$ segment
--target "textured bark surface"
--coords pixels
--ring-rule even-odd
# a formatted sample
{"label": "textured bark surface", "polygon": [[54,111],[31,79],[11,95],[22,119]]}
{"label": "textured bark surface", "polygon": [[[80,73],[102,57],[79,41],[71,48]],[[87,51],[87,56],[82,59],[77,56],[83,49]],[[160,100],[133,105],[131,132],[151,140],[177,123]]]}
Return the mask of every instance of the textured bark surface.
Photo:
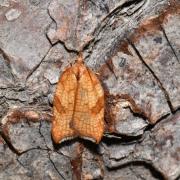
{"label": "textured bark surface", "polygon": [[[100,179],[129,179],[134,180],[145,179],[149,180],[162,179],[180,179],[180,173],[180,56],[180,4],[178,0],[93,0],[23,0],[0,0],[0,179],[9,180],[54,179],[81,180]],[[102,140],[98,146],[90,141],[79,139],[74,139],[58,145],[53,143],[51,136],[52,104],[56,85],[61,74],[77,57],[79,51],[83,52],[85,64],[96,73],[104,89],[106,98],[105,115],[105,132]]]}

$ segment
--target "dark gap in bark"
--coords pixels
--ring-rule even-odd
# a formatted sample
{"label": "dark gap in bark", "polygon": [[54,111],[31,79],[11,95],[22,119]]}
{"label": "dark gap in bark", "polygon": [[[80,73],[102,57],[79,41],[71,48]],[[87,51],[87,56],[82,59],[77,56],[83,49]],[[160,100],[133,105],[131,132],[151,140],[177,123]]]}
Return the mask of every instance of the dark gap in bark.
{"label": "dark gap in bark", "polygon": [[15,81],[16,77],[15,76],[12,72],[12,69],[10,65],[11,61],[11,57],[2,49],[0,47],[0,53],[6,62],[5,62],[7,66],[10,70],[10,73],[12,77],[13,81]]}
{"label": "dark gap in bark", "polygon": [[[107,135],[103,137],[103,142],[108,145],[119,144],[125,144],[127,145],[136,143],[136,142],[141,140],[142,139],[142,135],[134,136],[129,136],[122,134],[111,133],[111,135],[114,135],[114,137],[109,137]],[[116,139],[115,137],[116,135],[117,137]]]}
{"label": "dark gap in bark", "polygon": [[171,111],[172,114],[174,111],[174,109],[170,100],[169,94],[168,93],[164,87],[162,83],[153,71],[145,61],[138,50],[132,42],[127,38],[127,40],[134,50],[138,56],[141,61],[145,66],[151,73],[158,83],[159,86],[164,94],[165,97],[168,105]]}
{"label": "dark gap in bark", "polygon": [[161,117],[161,118],[157,120],[155,124],[148,124],[148,125],[145,129],[144,131],[150,131],[159,123],[165,119],[169,116],[170,116],[170,113],[169,113],[165,115]]}
{"label": "dark gap in bark", "polygon": [[56,171],[63,180],[67,180],[59,171],[52,159],[51,159],[49,151],[48,152],[48,156],[49,160],[53,166]]}
{"label": "dark gap in bark", "polygon": [[145,160],[144,161],[142,160],[140,161],[134,161],[128,162],[124,164],[120,165],[119,166],[110,168],[106,167],[108,171],[113,171],[125,168],[131,166],[132,169],[132,166],[144,166],[144,168],[148,169],[152,175],[154,177],[159,179],[160,180],[166,180],[166,179],[163,174],[152,165],[151,162],[149,162]]}
{"label": "dark gap in bark", "polygon": [[175,57],[178,62],[179,64],[180,62],[180,61],[176,53],[176,52],[173,47],[170,41],[169,40],[167,35],[163,27],[163,26],[160,25],[161,31],[162,29],[163,34],[167,41],[167,42],[171,49]]}
{"label": "dark gap in bark", "polygon": [[51,50],[51,46],[45,55],[44,55],[39,64],[37,64],[27,76],[25,82],[25,86],[28,80],[32,75],[40,66],[43,62],[46,57],[50,51]]}
{"label": "dark gap in bark", "polygon": [[110,18],[114,15],[116,14],[121,10],[134,4],[137,4],[145,0],[137,0],[133,1],[135,0],[131,0],[129,1],[128,1],[123,4],[122,4],[114,9],[108,14],[106,16],[103,20],[104,21],[108,18]]}

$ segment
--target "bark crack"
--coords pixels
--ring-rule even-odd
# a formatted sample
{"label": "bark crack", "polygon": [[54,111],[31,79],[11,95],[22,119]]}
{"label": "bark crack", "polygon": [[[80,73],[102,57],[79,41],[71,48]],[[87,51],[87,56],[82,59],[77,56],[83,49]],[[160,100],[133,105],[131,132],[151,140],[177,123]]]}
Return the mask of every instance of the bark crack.
{"label": "bark crack", "polygon": [[41,131],[42,124],[42,120],[40,120],[39,129],[39,133],[43,140],[45,145],[48,150],[52,150],[53,149],[49,148],[47,144],[44,136]]}
{"label": "bark crack", "polygon": [[150,72],[157,82],[160,88],[164,94],[165,97],[168,105],[171,112],[172,113],[174,113],[174,109],[170,99],[169,95],[167,91],[163,85],[163,84],[155,73],[151,68],[145,61],[138,50],[132,42],[127,38],[127,40],[134,50],[141,61]]}
{"label": "bark crack", "polygon": [[143,160],[136,161],[136,160],[129,163],[131,171],[138,177],[143,180],[145,180],[145,178],[140,175],[140,174],[135,171],[134,170],[132,167],[133,166],[143,166],[144,168],[149,170],[152,176],[158,179],[163,179],[161,180],[165,179],[164,174],[157,169],[153,164],[153,162],[145,159],[141,159]]}
{"label": "bark crack", "polygon": [[163,27],[163,26],[160,25],[161,31],[162,29],[163,34],[167,41],[167,42],[171,49],[175,57],[178,62],[179,64],[180,62],[180,61],[177,54],[176,53],[176,52],[171,43]]}
{"label": "bark crack", "polygon": [[35,66],[27,76],[25,82],[25,86],[27,83],[27,82],[29,79],[33,74],[40,66],[44,61],[44,60],[50,51],[52,47],[51,46],[41,60],[40,63]]}
{"label": "bark crack", "polygon": [[52,159],[51,158],[49,150],[48,153],[47,151],[49,160],[58,174],[63,180],[67,180],[66,179],[59,171]]}
{"label": "bark crack", "polygon": [[[95,47],[96,44],[100,41],[98,37],[102,31],[104,31],[106,26],[108,25],[109,21],[112,17],[116,15],[122,10],[128,8],[126,7],[130,7],[134,4],[140,4],[140,6],[133,12],[129,15],[125,12],[120,15],[126,14],[126,16],[130,16],[136,13],[143,7],[146,2],[147,1],[141,0],[137,0],[133,1],[131,0],[127,2],[123,2],[125,3],[119,5],[116,7],[103,18],[99,24],[94,30],[93,35],[94,37],[92,41],[90,43],[92,44],[87,44],[86,47],[87,50],[87,47],[91,46],[91,48],[90,52],[92,52]],[[131,23],[131,22],[133,18],[130,18],[130,20],[128,22],[124,23],[123,27],[124,27],[130,23]]]}
{"label": "bark crack", "polygon": [[0,135],[4,141],[7,145],[10,150],[15,154],[19,156],[21,156],[21,155],[33,150],[41,150],[48,151],[49,149],[39,147],[39,146],[31,148],[28,149],[21,152],[13,146],[13,145],[10,140],[2,131],[1,129],[0,131]]}
{"label": "bark crack", "polygon": [[[58,39],[58,41],[54,43],[52,43],[48,36],[47,37],[47,33],[46,36],[52,47],[59,43],[62,44],[65,49],[66,50],[70,53],[74,53],[78,54],[79,53],[78,50],[74,49],[70,49],[66,46],[65,42]],[[51,15],[49,11],[48,10],[48,14],[49,16],[56,25],[57,25],[56,21]]]}
{"label": "bark crack", "polygon": [[[115,167],[110,168],[110,170],[116,170],[125,168],[131,166],[142,166],[150,171],[151,175],[156,178],[160,180],[164,180],[168,178],[165,178],[164,174],[160,171],[154,166],[152,161],[146,159],[142,159],[138,160],[134,159],[135,160],[130,160],[127,162],[121,164]],[[130,170],[132,171],[131,167]],[[141,178],[143,178],[142,175]],[[137,176],[137,173],[136,174]]]}
{"label": "bark crack", "polygon": [[12,77],[12,79],[15,83],[15,79],[16,79],[14,74],[12,73],[12,69],[10,65],[11,59],[11,58],[1,47],[0,49],[0,54],[2,54],[2,56],[6,62],[6,64],[10,70],[10,73]]}
{"label": "bark crack", "polygon": [[[48,150],[47,151],[49,160],[58,174],[63,180],[67,180],[66,179],[62,174],[62,172],[61,174],[55,164],[51,158],[50,152],[54,152],[55,151],[48,147],[48,146],[46,142],[46,140],[42,132],[41,131],[42,124],[42,120],[40,120],[39,129],[39,133],[41,137],[42,137],[46,147]],[[65,154],[60,154],[63,155]]]}
{"label": "bark crack", "polygon": [[[132,1],[133,0],[126,2],[122,4],[121,4],[115,8],[104,17],[99,26],[99,28],[98,26],[95,30],[99,29],[99,32],[98,30],[97,35],[101,34],[100,33],[107,24],[109,19],[113,16],[117,14],[123,9],[128,7],[134,4],[140,3],[144,1],[145,0],[138,0]],[[143,3],[141,7],[142,7],[144,3]],[[140,6],[138,9],[139,11]],[[105,22],[104,24],[102,23]]]}

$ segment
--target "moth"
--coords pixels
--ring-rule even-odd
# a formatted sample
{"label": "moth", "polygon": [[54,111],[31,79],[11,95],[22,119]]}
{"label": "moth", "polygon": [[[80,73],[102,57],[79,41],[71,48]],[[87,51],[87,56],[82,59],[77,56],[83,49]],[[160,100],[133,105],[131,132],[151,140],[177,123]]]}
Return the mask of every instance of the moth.
{"label": "moth", "polygon": [[99,80],[93,72],[93,71],[88,68],[84,65],[82,55],[80,55],[77,59],[74,65],[65,69],[60,78],[57,85],[54,97],[53,104],[53,114],[52,127],[51,131],[52,137],[55,143],[60,143],[66,140],[71,139],[76,137],[80,137],[86,139],[88,139],[98,144],[100,142],[104,132],[104,92]]}

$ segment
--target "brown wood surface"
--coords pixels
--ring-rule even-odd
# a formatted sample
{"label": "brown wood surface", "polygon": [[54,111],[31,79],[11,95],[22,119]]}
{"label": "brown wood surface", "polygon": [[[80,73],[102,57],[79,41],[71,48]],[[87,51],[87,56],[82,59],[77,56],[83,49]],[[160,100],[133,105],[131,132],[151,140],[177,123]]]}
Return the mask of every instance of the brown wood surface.
{"label": "brown wood surface", "polygon": [[[180,2],[176,0],[82,0],[0,0],[0,180],[29,180],[33,179],[42,180],[74,179],[79,180],[101,179],[110,180],[138,180],[142,179],[151,180],[160,179],[177,180],[180,176],[180,57]],[[53,116],[53,100],[56,101],[55,91],[59,78],[66,69],[74,64],[80,51],[83,55],[85,67],[89,68],[99,80],[103,88],[105,97],[104,113],[104,133],[101,141],[97,144],[85,139],[77,138],[58,144],[54,143],[51,136],[51,124]],[[100,140],[98,134],[102,134],[102,126],[94,124],[92,138]],[[94,106],[93,112],[97,111],[102,107]],[[58,93],[59,98],[63,97],[64,93]],[[87,81],[88,87],[93,83],[89,83],[88,76]],[[83,88],[85,85],[85,79],[83,79]]]}

